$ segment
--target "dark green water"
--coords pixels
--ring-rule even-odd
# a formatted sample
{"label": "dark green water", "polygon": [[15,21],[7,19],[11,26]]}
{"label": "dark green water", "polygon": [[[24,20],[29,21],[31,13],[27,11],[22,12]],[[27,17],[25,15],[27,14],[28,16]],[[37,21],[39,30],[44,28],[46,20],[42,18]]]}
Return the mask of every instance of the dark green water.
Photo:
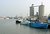
{"label": "dark green water", "polygon": [[50,34],[50,30],[49,28],[46,32],[46,29],[37,29],[28,27],[23,25],[17,24],[16,25],[15,20],[5,20],[7,19],[3,20],[5,19],[0,19],[0,34]]}

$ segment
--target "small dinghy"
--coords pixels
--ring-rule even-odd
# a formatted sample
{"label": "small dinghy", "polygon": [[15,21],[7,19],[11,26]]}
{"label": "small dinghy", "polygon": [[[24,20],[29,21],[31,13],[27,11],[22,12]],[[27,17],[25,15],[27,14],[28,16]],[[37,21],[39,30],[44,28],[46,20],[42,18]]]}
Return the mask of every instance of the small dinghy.
{"label": "small dinghy", "polygon": [[22,19],[17,19],[16,22],[16,24],[20,23],[24,20]]}
{"label": "small dinghy", "polygon": [[17,20],[16,19],[16,24],[21,23],[21,21]]}

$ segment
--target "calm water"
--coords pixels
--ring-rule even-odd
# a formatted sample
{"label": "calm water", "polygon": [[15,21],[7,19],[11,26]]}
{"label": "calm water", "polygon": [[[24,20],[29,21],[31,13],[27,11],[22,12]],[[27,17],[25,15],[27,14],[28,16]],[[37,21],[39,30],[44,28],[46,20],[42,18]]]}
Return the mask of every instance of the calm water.
{"label": "calm water", "polygon": [[5,20],[7,19],[3,20],[5,19],[0,19],[0,34],[50,34],[50,30],[49,28],[46,32],[46,29],[37,29],[28,27],[23,25],[17,24],[16,25],[15,20],[7,20],[9,19]]}

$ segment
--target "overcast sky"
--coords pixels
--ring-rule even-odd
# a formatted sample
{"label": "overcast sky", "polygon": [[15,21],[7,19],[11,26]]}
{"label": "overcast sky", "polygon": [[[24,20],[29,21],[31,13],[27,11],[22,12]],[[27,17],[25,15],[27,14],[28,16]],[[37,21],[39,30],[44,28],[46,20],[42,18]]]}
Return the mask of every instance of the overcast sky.
{"label": "overcast sky", "polygon": [[[44,15],[48,15],[50,12],[50,0],[0,0],[0,16],[17,16],[15,15],[20,16],[27,16],[29,13],[29,6],[30,8],[31,4],[40,5],[42,1],[45,6],[45,11]],[[35,13],[37,10],[37,8],[35,8]]]}

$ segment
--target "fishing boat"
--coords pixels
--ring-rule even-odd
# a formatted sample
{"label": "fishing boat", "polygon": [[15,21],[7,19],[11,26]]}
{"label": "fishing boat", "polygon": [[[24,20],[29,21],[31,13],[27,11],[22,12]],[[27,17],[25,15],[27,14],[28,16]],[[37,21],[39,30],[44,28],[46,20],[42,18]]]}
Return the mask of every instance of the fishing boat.
{"label": "fishing boat", "polygon": [[30,26],[29,25],[30,21],[26,20],[24,20],[19,24],[24,25]]}
{"label": "fishing boat", "polygon": [[48,24],[47,23],[41,22],[37,19],[38,20],[29,20],[25,19],[27,20],[22,20],[24,21],[20,23],[23,25],[25,25],[36,28],[48,28]]}
{"label": "fishing boat", "polygon": [[48,28],[48,24],[47,23],[39,22],[33,22],[29,23],[30,25],[30,27],[41,28]]}

